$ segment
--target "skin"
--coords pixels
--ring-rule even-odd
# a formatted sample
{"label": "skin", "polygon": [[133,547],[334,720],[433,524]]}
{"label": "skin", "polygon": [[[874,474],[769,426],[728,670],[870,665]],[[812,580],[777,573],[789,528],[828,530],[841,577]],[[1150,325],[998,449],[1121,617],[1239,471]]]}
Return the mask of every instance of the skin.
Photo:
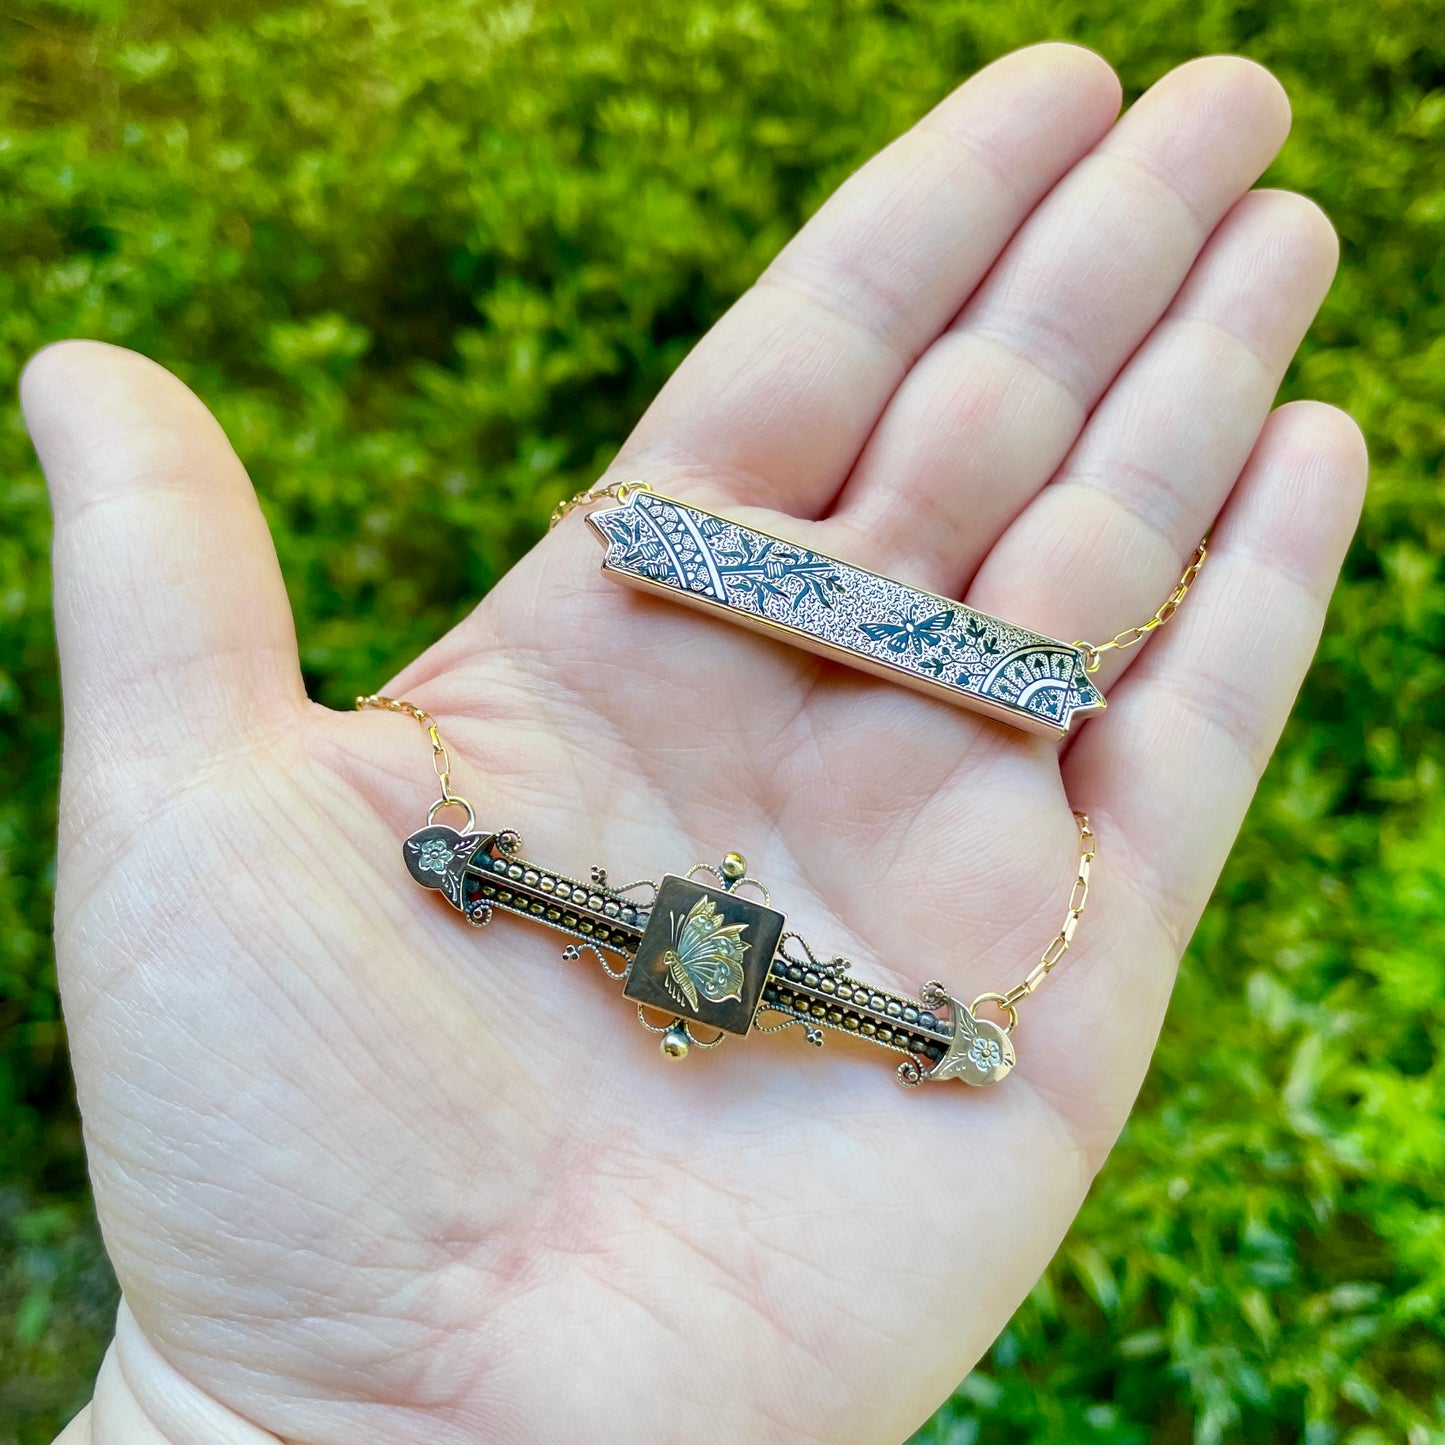
{"label": "skin", "polygon": [[1208,527],[1212,558],[1175,621],[1100,672],[1111,705],[1062,749],[614,585],[598,576],[599,546],[576,516],[545,538],[465,620],[384,688],[434,712],[482,827],[521,829],[529,855],[575,873],[605,861],[614,879],[657,876],[738,848],[814,946],[895,987],[938,975],[965,999],[1021,979],[1059,925],[1077,859],[1071,806],[1090,813],[1100,839],[1093,896],[1072,953],[1021,1013],[1016,1072],[996,1089],[896,1088],[888,1054],[836,1039],[820,1054],[792,1031],[670,1063],[594,966],[560,961],[558,937],[505,916],[478,933],[404,875],[399,846],[434,794],[423,734],[394,714],[334,714],[307,701],[276,555],[242,466],[200,401],[152,362],[96,343],[64,343],[38,355],[22,383],[26,415],[54,495],[56,609],[67,709],[56,945],[97,1204],[124,1298],[93,1403],[62,1436],[67,1445],[169,1442],[900,1441],[979,1358],[1048,1262],[1118,1134],[1145,1074],[1176,970],[1310,659],[1366,482],[1364,443],[1342,412],[1307,401],[1270,411],[1279,378],[1332,279],[1337,242],[1318,208],[1295,194],[1249,190],[1287,135],[1288,101],[1270,75],[1240,58],[1200,59],[1167,75],[1120,119],[1118,81],[1091,52],[1050,44],[1005,57],[973,78],[850,179],[688,357],[610,470],[1064,638],[1103,638],[1151,613]]}

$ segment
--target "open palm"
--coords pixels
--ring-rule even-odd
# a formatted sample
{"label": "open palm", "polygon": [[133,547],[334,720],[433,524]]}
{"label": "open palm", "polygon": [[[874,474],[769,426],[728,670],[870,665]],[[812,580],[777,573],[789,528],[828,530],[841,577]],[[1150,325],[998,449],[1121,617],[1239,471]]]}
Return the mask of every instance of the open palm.
{"label": "open palm", "polygon": [[1311,402],[1269,412],[1280,375],[1328,286],[1336,255],[1330,226],[1306,200],[1249,189],[1284,139],[1289,113],[1279,86],[1247,61],[1200,60],[1166,77],[1117,123],[1118,83],[1097,56],[1051,44],[987,68],[850,180],[691,355],[627,443],[610,478],[634,478],[1059,637],[1105,638],[1158,605],[1202,531],[1215,528],[1212,560],[1178,620],[1100,673],[1111,707],[1061,749],[601,580],[596,539],[573,517],[545,539],[466,620],[386,687],[434,713],[481,827],[520,829],[528,856],[565,871],[654,878],[737,848],[819,953],[848,955],[861,975],[910,989],[936,975],[963,999],[1019,981],[1057,928],[1076,863],[1072,807],[1091,814],[1100,840],[1092,904],[1068,961],[1023,1011],[1015,1074],[997,1089],[896,1088],[888,1055],[835,1037],[820,1054],[791,1031],[669,1064],[600,971],[561,959],[558,936],[505,915],[480,932],[407,879],[399,847],[434,797],[424,737],[396,715],[335,715],[307,702],[276,557],[242,468],[199,401],[140,357],[84,342],[49,349],[27,371],[24,404],[56,501],[56,603],[67,701],[58,948],[98,1208],[124,1297],[116,1339],[77,1441],[897,1441],[920,1422],[987,1347],[1056,1248],[1124,1120],[1148,1064],[1176,967],[1304,672],[1364,488],[1364,447],[1347,417]]}

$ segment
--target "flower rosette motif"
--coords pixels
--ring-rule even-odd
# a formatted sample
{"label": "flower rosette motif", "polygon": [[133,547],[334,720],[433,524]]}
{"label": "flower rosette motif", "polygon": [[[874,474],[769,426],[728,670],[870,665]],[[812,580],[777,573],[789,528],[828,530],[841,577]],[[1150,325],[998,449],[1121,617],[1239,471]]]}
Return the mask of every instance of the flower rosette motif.
{"label": "flower rosette motif", "polygon": [[980,1035],[973,1040],[968,1056],[980,1069],[991,1070],[998,1067],[1002,1061],[1002,1050],[995,1040]]}
{"label": "flower rosette motif", "polygon": [[445,874],[455,855],[455,851],[443,838],[430,838],[422,841],[418,847],[418,867],[425,871],[441,875]]}

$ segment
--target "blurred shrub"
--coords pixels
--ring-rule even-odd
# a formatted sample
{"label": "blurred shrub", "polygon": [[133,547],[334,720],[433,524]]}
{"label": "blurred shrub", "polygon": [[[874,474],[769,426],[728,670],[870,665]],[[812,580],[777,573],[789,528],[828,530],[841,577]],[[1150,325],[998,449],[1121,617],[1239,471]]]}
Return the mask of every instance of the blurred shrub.
{"label": "blurred shrub", "polygon": [[[0,20],[0,371],[8,394],[25,356],[49,339],[83,333],[140,348],[179,371],[214,405],[251,470],[278,538],[314,694],[337,704],[374,684],[455,619],[536,536],[550,501],[590,479],[685,350],[846,171],[979,64],[1016,44],[1056,35],[1091,43],[1118,64],[1132,94],[1192,52],[1233,48],[1273,66],[1293,96],[1297,130],[1273,178],[1322,200],[1343,233],[1344,271],[1287,388],[1352,408],[1373,443],[1375,488],[1316,669],[1190,958],[1142,1106],[1068,1245],[983,1365],[919,1438],[928,1442],[1427,1442],[1445,1430],[1442,1024],[1445,887],[1441,712],[1445,515],[1436,493],[1445,399],[1445,57],[1440,4],[1232,0],[890,0],[558,0],[548,5],[380,0],[283,3],[26,0]],[[90,1218],[48,948],[58,709],[48,607],[45,497],[14,407],[0,411],[0,734],[7,785],[0,834],[0,1440],[41,1441],[85,1398],[114,1299]]]}

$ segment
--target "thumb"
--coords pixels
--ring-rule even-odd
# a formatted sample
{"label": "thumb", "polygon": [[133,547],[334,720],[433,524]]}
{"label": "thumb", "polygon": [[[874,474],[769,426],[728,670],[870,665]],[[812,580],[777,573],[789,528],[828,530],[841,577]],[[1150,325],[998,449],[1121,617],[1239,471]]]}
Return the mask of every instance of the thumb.
{"label": "thumb", "polygon": [[247,475],[214,418],[191,391],[164,369],[137,354],[99,343],[66,341],[33,357],[21,381],[22,409],[50,488],[54,518],[54,599],[64,701],[66,771],[84,770],[103,790],[185,774],[302,707],[304,700],[293,623],[271,538]]}

